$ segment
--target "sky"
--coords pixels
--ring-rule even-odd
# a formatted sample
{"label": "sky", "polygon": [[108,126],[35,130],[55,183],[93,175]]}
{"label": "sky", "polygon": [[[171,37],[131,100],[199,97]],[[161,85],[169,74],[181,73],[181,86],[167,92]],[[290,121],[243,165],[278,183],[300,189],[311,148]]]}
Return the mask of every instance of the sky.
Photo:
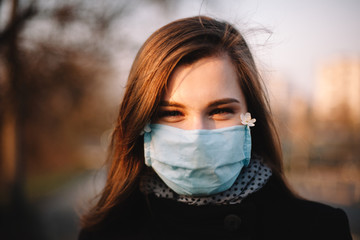
{"label": "sky", "polygon": [[[235,25],[239,30],[243,32],[248,41],[259,64],[259,68],[271,75],[277,76],[285,80],[295,89],[306,96],[311,98],[313,93],[316,69],[322,64],[340,58],[360,58],[360,0],[304,0],[300,1],[290,0],[224,0],[220,1],[212,0],[208,1],[196,0],[183,0],[175,6],[170,6],[166,14],[155,6],[148,5],[138,9],[136,13],[129,17],[128,28],[124,30],[127,35],[132,38],[136,45],[140,46],[152,32],[171,21],[184,17],[202,14],[225,20]],[[127,55],[132,60],[136,52],[132,50]]]}

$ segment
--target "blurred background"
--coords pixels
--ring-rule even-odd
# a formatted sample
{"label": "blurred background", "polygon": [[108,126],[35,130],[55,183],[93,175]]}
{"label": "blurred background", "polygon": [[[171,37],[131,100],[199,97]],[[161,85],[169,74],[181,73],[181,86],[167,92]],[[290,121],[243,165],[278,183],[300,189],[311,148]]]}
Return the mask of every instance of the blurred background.
{"label": "blurred background", "polygon": [[59,240],[76,239],[79,229],[79,217],[104,184],[105,171],[103,166],[108,142],[131,64],[140,46],[152,32],[167,23],[178,18],[202,14],[228,21],[236,26],[246,37],[252,49],[266,84],[281,138],[285,160],[285,170],[290,183],[298,193],[306,198],[343,208],[349,217],[353,239],[360,239],[360,16],[360,0],[312,0],[296,1],[274,0],[239,1],[231,0],[216,1],[125,0],[66,0],[62,1],[50,0],[0,0],[0,239],[14,239]]}

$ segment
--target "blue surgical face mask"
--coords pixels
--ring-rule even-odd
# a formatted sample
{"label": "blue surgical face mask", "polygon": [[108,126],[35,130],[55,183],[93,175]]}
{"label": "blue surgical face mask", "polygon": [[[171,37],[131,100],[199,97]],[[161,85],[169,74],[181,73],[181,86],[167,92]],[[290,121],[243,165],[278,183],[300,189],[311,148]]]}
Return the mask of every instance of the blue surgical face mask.
{"label": "blue surgical face mask", "polygon": [[209,130],[185,130],[161,124],[151,124],[145,129],[144,140],[145,164],[153,168],[158,175],[172,190],[181,195],[204,196],[218,193],[229,189],[234,183],[243,167],[249,165],[251,150],[251,138],[249,126],[239,125],[219,129]]}

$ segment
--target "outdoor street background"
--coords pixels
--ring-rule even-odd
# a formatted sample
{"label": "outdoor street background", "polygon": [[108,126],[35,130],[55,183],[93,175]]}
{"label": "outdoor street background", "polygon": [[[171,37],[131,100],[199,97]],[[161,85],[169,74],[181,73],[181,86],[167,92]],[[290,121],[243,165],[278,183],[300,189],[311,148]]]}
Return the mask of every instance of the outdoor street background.
{"label": "outdoor street background", "polygon": [[345,210],[349,218],[353,239],[360,240],[360,13],[360,1],[356,0],[271,0],[221,0],[178,0],[118,0],[63,0],[0,0],[0,239],[76,240],[79,229],[79,217],[87,208],[103,185],[106,174],[104,163],[107,147],[131,64],[140,46],[156,29],[178,18],[199,15],[206,15],[227,21],[233,24],[244,34],[250,45],[267,88],[282,143],[286,175],[295,191],[307,199],[322,202]]}

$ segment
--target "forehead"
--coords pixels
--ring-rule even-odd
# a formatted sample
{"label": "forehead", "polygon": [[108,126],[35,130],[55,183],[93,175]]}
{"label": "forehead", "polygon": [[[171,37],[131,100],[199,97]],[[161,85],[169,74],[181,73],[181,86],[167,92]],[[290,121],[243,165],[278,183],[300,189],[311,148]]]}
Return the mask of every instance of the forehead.
{"label": "forehead", "polygon": [[232,97],[243,98],[239,82],[237,73],[233,64],[228,56],[224,55],[225,56],[218,56],[205,58],[201,59],[190,65],[184,65],[176,67],[169,80],[167,89],[163,99],[167,101],[183,101],[187,102],[192,101],[210,100],[210,98],[221,98]]}

